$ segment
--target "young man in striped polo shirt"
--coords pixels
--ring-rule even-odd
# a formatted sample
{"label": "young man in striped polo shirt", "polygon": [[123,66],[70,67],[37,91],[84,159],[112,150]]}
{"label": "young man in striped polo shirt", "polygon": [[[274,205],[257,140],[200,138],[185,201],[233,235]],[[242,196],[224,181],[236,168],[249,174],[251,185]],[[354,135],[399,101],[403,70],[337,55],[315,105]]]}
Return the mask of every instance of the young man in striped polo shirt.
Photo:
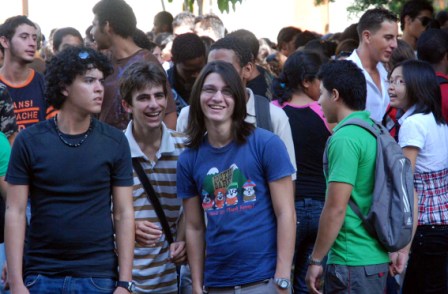
{"label": "young man in striped polo shirt", "polygon": [[169,244],[161,223],[147,194],[135,171],[133,192],[136,230],[136,241],[134,253],[133,278],[138,293],[178,293],[176,265],[186,261],[186,249],[184,239],[184,227],[180,212],[181,200],[176,197],[176,170],[177,158],[184,149],[184,142],[186,137],[167,128],[163,121],[167,103],[166,75],[158,65],[150,62],[139,62],[127,67],[120,81],[120,88],[124,109],[132,115],[132,119],[128,125],[125,134],[130,144],[131,156],[138,159],[157,195],[169,225],[171,232],[174,237],[174,242]]}

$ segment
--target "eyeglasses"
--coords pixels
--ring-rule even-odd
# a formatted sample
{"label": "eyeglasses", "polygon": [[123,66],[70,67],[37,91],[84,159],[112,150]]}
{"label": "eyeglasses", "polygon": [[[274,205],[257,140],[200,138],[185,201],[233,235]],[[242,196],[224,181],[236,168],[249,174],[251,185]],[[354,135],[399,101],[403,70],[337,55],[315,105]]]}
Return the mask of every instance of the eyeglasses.
{"label": "eyeglasses", "polygon": [[389,85],[393,85],[398,86],[405,85],[405,81],[404,81],[401,79],[397,79],[395,80],[391,80],[387,81],[389,82]]}
{"label": "eyeglasses", "polygon": [[203,87],[202,89],[202,93],[206,94],[208,96],[213,96],[217,94],[217,92],[220,92],[224,97],[231,98],[234,96],[230,89],[224,88],[220,90],[217,89],[213,87]]}
{"label": "eyeglasses", "polygon": [[422,26],[426,27],[432,20],[433,19],[427,16],[422,16],[424,17],[417,17],[418,20],[419,18],[420,23],[421,21]]}

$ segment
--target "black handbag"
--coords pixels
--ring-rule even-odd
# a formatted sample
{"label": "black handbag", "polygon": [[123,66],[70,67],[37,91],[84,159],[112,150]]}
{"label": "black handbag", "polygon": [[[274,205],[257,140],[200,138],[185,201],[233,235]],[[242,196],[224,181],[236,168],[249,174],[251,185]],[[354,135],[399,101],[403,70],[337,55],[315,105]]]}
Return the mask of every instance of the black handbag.
{"label": "black handbag", "polygon": [[162,207],[154,189],[153,188],[138,159],[139,158],[132,158],[133,167],[137,174],[144,188],[149,200],[152,204],[159,220],[161,224],[167,240],[170,245],[174,240],[169,225]]}

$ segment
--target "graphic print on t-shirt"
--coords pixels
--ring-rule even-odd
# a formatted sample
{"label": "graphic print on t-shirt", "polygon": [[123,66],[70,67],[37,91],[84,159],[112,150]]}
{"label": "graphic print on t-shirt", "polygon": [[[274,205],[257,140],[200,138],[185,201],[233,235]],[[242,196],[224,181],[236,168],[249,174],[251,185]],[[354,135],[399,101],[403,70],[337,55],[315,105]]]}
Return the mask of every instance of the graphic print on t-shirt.
{"label": "graphic print on t-shirt", "polygon": [[232,164],[230,168],[221,172],[215,167],[209,169],[203,183],[202,198],[202,207],[210,216],[228,213],[235,213],[254,208],[256,200],[256,184],[251,179],[247,179],[239,169],[236,164]]}

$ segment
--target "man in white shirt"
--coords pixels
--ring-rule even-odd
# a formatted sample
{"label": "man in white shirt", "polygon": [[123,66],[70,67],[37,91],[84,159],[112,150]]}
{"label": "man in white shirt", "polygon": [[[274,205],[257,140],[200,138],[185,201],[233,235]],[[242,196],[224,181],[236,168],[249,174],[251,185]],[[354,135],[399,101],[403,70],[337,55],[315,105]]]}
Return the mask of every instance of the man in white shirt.
{"label": "man in white shirt", "polygon": [[360,41],[359,47],[346,59],[355,63],[358,67],[362,69],[366,79],[367,87],[367,95],[366,110],[370,112],[371,118],[377,121],[381,121],[387,109],[390,99],[387,90],[388,86],[387,77],[387,72],[383,64],[388,62],[391,56],[393,51],[397,46],[398,28],[397,17],[391,12],[382,8],[374,8],[366,11],[361,17],[357,28]]}

